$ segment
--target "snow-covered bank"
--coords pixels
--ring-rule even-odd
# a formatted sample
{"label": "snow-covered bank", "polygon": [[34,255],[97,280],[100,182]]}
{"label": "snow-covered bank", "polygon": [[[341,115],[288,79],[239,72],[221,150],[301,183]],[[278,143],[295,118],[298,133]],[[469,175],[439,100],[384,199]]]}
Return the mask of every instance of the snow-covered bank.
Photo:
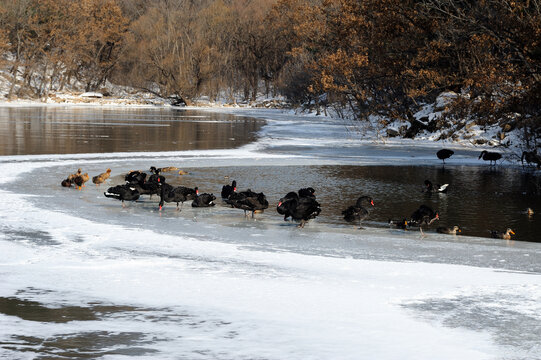
{"label": "snow-covered bank", "polygon": [[[114,359],[130,357],[206,359],[529,359],[541,358],[538,339],[541,334],[541,273],[536,266],[541,250],[540,244],[524,243],[509,246],[504,242],[477,238],[442,242],[419,239],[417,234],[397,235],[386,230],[346,231],[313,224],[302,231],[262,220],[248,221],[235,217],[237,226],[227,226],[232,217],[224,217],[222,224],[205,220],[204,212],[196,217],[157,212],[145,202],[122,210],[118,203],[105,203],[100,191],[60,192],[57,171],[81,167],[94,171],[112,163],[119,173],[139,164],[172,163],[187,167],[200,167],[305,164],[439,164],[433,143],[402,141],[382,143],[368,141],[361,146],[353,134],[342,131],[346,123],[328,118],[311,118],[276,110],[243,109],[230,111],[238,115],[265,117],[267,123],[256,142],[237,149],[185,151],[162,153],[129,153],[21,156],[0,157],[0,196],[3,205],[0,209],[0,311],[0,355],[15,358],[77,354]],[[449,164],[479,163],[477,148],[461,147]],[[41,317],[32,317],[31,309],[42,309]],[[54,309],[63,310],[64,317],[54,315]],[[32,179],[38,176],[41,181],[38,189]]]}
{"label": "snow-covered bank", "polygon": [[[262,128],[261,138],[258,142],[260,148],[284,150],[287,152],[290,146],[312,148],[313,152],[302,152],[303,155],[311,155],[326,159],[325,153],[318,153],[326,147],[333,147],[340,150],[351,149],[352,153],[345,151],[339,159],[345,163],[355,163],[363,165],[379,164],[384,165],[423,165],[442,163],[434,154],[442,148],[452,149],[456,153],[445,163],[459,165],[484,163],[477,158],[482,149],[502,153],[501,163],[507,165],[519,165],[522,148],[520,137],[516,132],[508,133],[506,138],[513,145],[508,147],[496,146],[490,141],[498,131],[497,127],[482,129],[473,126],[470,133],[462,133],[463,137],[458,137],[453,140],[436,140],[441,133],[424,133],[413,139],[398,137],[381,136],[382,131],[373,124],[367,123],[359,123],[349,120],[320,115],[301,113],[294,110],[247,108],[209,107],[211,108],[191,108],[209,112],[233,114],[264,119],[274,125]],[[330,155],[336,161],[337,150]],[[486,140],[482,145],[475,140]]]}

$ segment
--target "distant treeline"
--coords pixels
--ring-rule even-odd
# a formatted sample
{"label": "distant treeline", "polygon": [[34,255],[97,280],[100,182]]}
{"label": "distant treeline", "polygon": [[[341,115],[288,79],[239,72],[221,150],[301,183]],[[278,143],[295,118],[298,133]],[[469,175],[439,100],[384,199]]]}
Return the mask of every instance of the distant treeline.
{"label": "distant treeline", "polygon": [[43,96],[76,81],[85,85],[86,90],[99,90],[106,80],[150,91],[165,97],[176,96],[188,101],[200,97],[253,100],[262,91],[270,95],[284,95],[294,104],[336,105],[353,110],[359,120],[371,115],[412,121],[412,114],[424,103],[432,101],[442,91],[454,91],[460,95],[450,106],[446,122],[474,115],[484,124],[508,118],[517,126],[538,127],[541,113],[541,0],[478,0],[106,0],[0,0],[0,49],[4,68],[10,71],[11,90],[9,96]]}

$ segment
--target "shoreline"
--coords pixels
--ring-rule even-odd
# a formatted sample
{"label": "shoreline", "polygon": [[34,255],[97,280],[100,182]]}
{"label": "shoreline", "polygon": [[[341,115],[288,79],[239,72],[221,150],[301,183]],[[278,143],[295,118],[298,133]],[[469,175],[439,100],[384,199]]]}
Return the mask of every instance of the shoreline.
{"label": "shoreline", "polygon": [[[136,109],[179,110],[177,111],[190,110],[252,117],[268,121],[277,121],[284,119],[303,121],[315,120],[322,122],[338,123],[342,125],[345,133],[349,134],[351,138],[361,144],[371,143],[389,147],[396,146],[421,146],[437,148],[462,149],[477,149],[484,150],[495,149],[504,153],[515,154],[521,154],[520,146],[517,135],[509,135],[512,140],[512,146],[491,145],[491,140],[486,140],[487,144],[473,144],[478,139],[487,139],[481,135],[455,140],[435,140],[437,133],[432,134],[428,133],[415,138],[391,137],[383,136],[373,129],[373,125],[356,122],[352,120],[339,118],[327,115],[311,113],[300,113],[299,109],[271,108],[252,106],[236,106],[220,104],[200,106],[175,106],[167,104],[148,104],[126,103],[126,101],[139,101],[141,100],[123,99],[119,98],[105,103],[100,99],[81,102],[43,102],[32,100],[0,101],[0,108],[48,107],[55,108],[63,107],[74,108],[87,108],[94,109],[98,108],[130,111]],[[488,129],[487,134],[495,133],[496,129]]]}

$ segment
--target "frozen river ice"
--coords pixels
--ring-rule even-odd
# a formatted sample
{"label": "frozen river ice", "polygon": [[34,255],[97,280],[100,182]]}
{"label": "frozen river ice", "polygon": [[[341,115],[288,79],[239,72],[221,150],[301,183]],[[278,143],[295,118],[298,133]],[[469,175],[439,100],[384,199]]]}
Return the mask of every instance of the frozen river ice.
{"label": "frozen river ice", "polygon": [[[382,165],[437,165],[433,145],[359,142],[339,121],[264,110],[222,110],[234,115],[258,117],[268,121],[257,133],[257,141],[231,149],[71,154],[16,155],[0,157],[0,220],[0,358],[58,358],[273,359],[541,359],[541,281],[541,244],[466,236],[444,236],[433,233],[421,240],[418,232],[391,231],[376,221],[363,231],[335,222],[331,213],[300,230],[274,212],[273,207],[283,188],[301,182],[289,169],[304,168],[302,179],[312,179],[335,166]],[[268,194],[272,208],[253,219],[245,219],[240,211],[219,205],[211,209],[192,209],[187,202],[180,213],[172,205],[159,213],[154,200],[145,199],[122,208],[119,202],[103,197],[106,186],[96,187],[89,182],[83,191],[60,188],[60,179],[79,167],[93,175],[110,166],[114,171],[109,183],[122,182],[122,174],[134,168],[147,169],[150,165],[188,168],[191,174],[173,179],[179,183],[202,182],[202,191],[215,192],[234,176]],[[475,166],[477,149],[459,147],[449,166]]]}

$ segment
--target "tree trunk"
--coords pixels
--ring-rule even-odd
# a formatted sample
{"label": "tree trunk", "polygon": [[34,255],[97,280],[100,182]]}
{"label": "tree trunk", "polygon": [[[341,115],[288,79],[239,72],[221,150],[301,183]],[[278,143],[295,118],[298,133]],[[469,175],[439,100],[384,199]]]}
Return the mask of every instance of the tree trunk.
{"label": "tree trunk", "polygon": [[19,61],[17,60],[14,67],[13,68],[13,74],[10,88],[8,94],[8,99],[12,99],[13,97],[15,87],[17,83],[17,75],[19,67]]}

